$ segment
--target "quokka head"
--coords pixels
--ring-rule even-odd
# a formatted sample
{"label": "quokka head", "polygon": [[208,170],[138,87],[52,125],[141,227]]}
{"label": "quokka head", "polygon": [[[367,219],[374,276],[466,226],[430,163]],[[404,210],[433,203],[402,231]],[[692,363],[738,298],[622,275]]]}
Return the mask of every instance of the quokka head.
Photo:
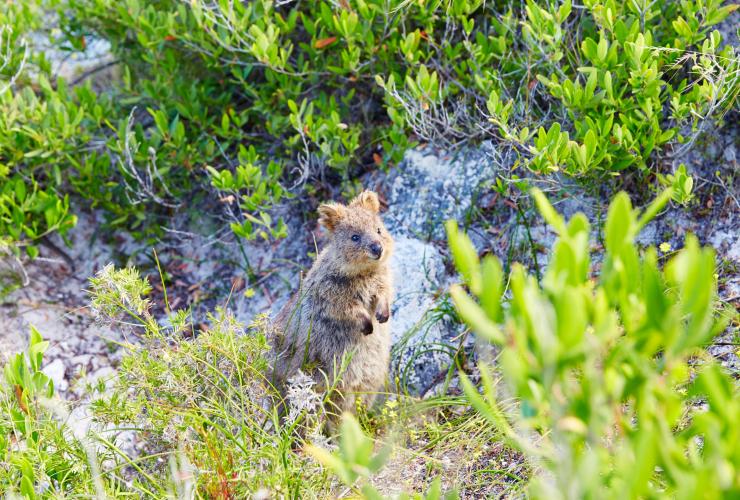
{"label": "quokka head", "polygon": [[363,191],[346,206],[338,203],[322,204],[318,210],[320,224],[327,228],[330,233],[330,241],[329,245],[336,258],[341,260],[346,272],[350,273],[358,273],[371,270],[387,260],[392,252],[393,242],[379,215],[380,204],[376,193],[371,191]]}

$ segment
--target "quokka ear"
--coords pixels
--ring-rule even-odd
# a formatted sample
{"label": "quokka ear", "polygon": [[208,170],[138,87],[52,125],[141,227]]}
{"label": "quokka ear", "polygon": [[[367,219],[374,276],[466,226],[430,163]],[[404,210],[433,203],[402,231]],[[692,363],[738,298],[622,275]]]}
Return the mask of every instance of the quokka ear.
{"label": "quokka ear", "polygon": [[351,207],[361,207],[366,209],[374,213],[378,213],[380,208],[379,200],[377,195],[374,191],[365,190],[352,200],[349,205]]}
{"label": "quokka ear", "polygon": [[319,217],[318,222],[330,231],[334,231],[346,213],[346,207],[340,204],[335,203],[321,204],[318,209]]}

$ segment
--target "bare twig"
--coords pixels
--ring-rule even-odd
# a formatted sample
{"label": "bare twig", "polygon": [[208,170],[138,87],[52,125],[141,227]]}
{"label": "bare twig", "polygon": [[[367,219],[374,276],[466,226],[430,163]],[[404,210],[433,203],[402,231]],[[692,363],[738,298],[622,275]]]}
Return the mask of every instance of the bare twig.
{"label": "bare twig", "polygon": [[83,73],[74,80],[72,81],[71,86],[75,86],[82,82],[91,76],[110,67],[115,66],[121,62],[118,60],[112,60],[105,63],[95,67]]}
{"label": "bare twig", "polygon": [[[6,69],[12,62],[15,48],[12,40],[13,30],[13,26],[0,26],[0,73]],[[30,52],[27,41],[21,38],[15,41],[18,47],[22,48],[23,54],[21,61],[14,73],[10,77],[5,84],[0,85],[0,95],[13,86],[15,82],[22,72],[26,63]]]}
{"label": "bare twig", "polygon": [[[156,163],[156,152],[153,148],[149,148],[149,158],[144,169],[136,168],[132,150],[133,124],[136,107],[134,107],[128,117],[123,146],[122,150],[123,158],[119,158],[119,165],[124,174],[123,181],[126,188],[126,195],[129,201],[133,205],[141,204],[147,201],[152,201],[159,205],[170,208],[178,208],[183,204],[167,201],[158,195],[156,187],[157,181],[168,197],[174,198],[158,169]],[[130,185],[128,178],[133,179],[135,186]]]}
{"label": "bare twig", "polygon": [[693,82],[689,83],[684,91],[688,92],[693,87],[703,82],[708,82],[711,91],[703,108],[700,112],[692,111],[691,115],[697,125],[693,128],[690,136],[680,147],[672,151],[668,156],[675,158],[686,155],[693,146],[698,137],[705,133],[713,122],[712,118],[732,108],[736,102],[740,88],[740,59],[736,58],[729,59],[712,54],[661,47],[651,47],[653,50],[684,53],[674,64],[673,68],[679,68],[687,64],[691,64],[691,71],[698,76]]}

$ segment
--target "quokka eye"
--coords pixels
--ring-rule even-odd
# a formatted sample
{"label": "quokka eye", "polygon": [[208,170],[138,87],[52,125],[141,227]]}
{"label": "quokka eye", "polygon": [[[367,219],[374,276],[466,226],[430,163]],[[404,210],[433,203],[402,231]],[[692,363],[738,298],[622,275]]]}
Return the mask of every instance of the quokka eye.
{"label": "quokka eye", "polygon": [[358,242],[360,240],[360,236],[356,234],[354,235],[352,235],[351,240],[355,242]]}
{"label": "quokka eye", "polygon": [[377,234],[381,235],[381,229],[379,228],[377,228]]}

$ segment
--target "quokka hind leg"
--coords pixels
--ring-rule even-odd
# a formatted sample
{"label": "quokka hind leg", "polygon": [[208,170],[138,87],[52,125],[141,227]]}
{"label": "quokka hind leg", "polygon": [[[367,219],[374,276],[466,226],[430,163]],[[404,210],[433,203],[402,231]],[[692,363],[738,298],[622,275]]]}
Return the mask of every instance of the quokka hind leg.
{"label": "quokka hind leg", "polygon": [[378,387],[368,390],[363,393],[363,403],[367,410],[371,410],[374,405],[383,405],[396,391],[392,388],[388,379],[388,375],[386,372],[382,378],[385,381]]}
{"label": "quokka hind leg", "polygon": [[385,399],[384,397],[376,392],[366,392],[361,395],[361,397],[358,397],[365,411],[371,410],[376,401]]}
{"label": "quokka hind leg", "polygon": [[338,438],[340,431],[341,417],[343,413],[347,413],[357,418],[360,422],[364,422],[370,417],[368,413],[371,409],[377,397],[376,393],[351,392],[343,395],[339,404],[335,402],[332,407],[333,411],[327,411],[327,417],[324,429],[324,434],[333,439]]}
{"label": "quokka hind leg", "polygon": [[273,403],[273,407],[277,412],[280,424],[283,424],[288,411],[287,390],[288,389],[287,382],[285,375],[277,366],[272,372],[268,380],[271,391],[271,399]]}

